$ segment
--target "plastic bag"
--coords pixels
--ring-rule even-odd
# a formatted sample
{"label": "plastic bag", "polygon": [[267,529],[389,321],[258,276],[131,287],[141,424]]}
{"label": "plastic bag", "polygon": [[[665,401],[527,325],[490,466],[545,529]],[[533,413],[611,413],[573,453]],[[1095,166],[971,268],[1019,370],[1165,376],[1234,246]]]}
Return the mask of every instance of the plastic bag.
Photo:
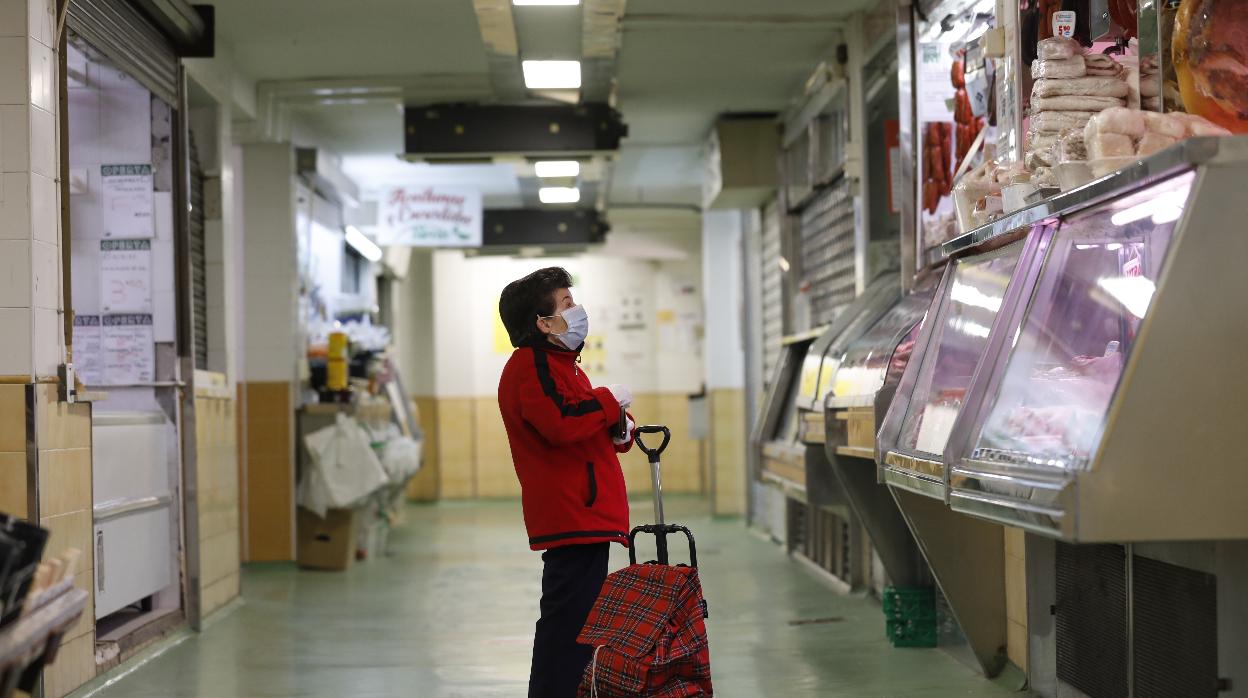
{"label": "plastic bag", "polygon": [[323,518],[329,508],[349,508],[388,482],[387,474],[372,448],[370,436],[352,417],[339,413],[335,424],[307,435],[304,440],[311,458],[299,484],[298,503]]}
{"label": "plastic bag", "polygon": [[1037,42],[1037,54],[1039,58],[1048,60],[1059,59],[1068,59],[1083,53],[1083,47],[1076,41],[1067,37],[1050,37]]}
{"label": "plastic bag", "polygon": [[389,476],[392,484],[399,484],[418,471],[422,464],[423,442],[402,436],[387,441],[382,453],[381,462],[383,467]]}
{"label": "plastic bag", "polygon": [[1073,78],[1086,76],[1086,65],[1082,55],[1077,55],[1070,58],[1049,60],[1041,59],[1033,61],[1031,69],[1033,79],[1050,78]]}

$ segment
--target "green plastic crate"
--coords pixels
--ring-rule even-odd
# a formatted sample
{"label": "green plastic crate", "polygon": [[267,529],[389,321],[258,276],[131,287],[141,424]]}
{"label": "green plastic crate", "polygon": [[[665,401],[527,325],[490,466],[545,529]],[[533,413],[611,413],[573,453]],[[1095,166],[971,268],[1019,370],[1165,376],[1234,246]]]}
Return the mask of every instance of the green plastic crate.
{"label": "green plastic crate", "polygon": [[888,620],[886,624],[886,635],[894,648],[929,648],[937,646],[937,626],[935,618],[930,619]]}
{"label": "green plastic crate", "polygon": [[934,587],[895,587],[889,586],[884,589],[882,603],[885,616],[889,621],[924,620],[934,620],[936,616]]}

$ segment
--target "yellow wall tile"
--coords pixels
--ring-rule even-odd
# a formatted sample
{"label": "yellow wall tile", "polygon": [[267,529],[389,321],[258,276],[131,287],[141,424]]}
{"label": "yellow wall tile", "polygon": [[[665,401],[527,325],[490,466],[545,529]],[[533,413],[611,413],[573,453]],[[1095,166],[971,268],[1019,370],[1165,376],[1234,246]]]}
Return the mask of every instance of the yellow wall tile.
{"label": "yellow wall tile", "polygon": [[74,580],[75,587],[84,591],[88,592],[87,604],[75,625],[66,633],[64,641],[71,641],[85,635],[92,636],[95,628],[94,605],[94,569],[88,568],[76,574]]}
{"label": "yellow wall tile", "polygon": [[27,484],[27,458],[24,452],[18,453],[0,453],[0,512],[23,518],[27,516],[28,501]]}
{"label": "yellow wall tile", "polygon": [[1007,653],[1009,660],[1025,672],[1028,672],[1028,662],[1029,644],[1027,626],[1010,620],[1008,624],[1007,633]]}
{"label": "yellow wall tile", "polygon": [[200,547],[201,571],[200,569],[201,588],[228,576],[238,572],[240,563],[238,538],[232,530],[201,542]]}
{"label": "yellow wall tile", "polygon": [[88,681],[95,676],[94,637],[90,635],[85,635],[62,645],[59,650],[56,661],[44,670],[44,698],[61,698]]}
{"label": "yellow wall tile", "polygon": [[744,391],[737,389],[711,390],[710,397],[712,488],[712,512],[718,515],[739,515],[745,512],[745,482],[746,444],[748,437],[745,431],[744,406]]}
{"label": "yellow wall tile", "polygon": [[246,442],[239,444],[244,455],[245,489],[248,498],[241,507],[247,521],[245,550],[248,561],[293,561],[294,543],[294,424],[290,384],[286,382],[250,382],[239,387],[245,403],[244,413]]}
{"label": "yellow wall tile", "polygon": [[476,496],[476,470],[474,412],[474,398],[440,398],[439,402],[438,435],[438,456],[441,497],[445,499],[462,499]]}
{"label": "yellow wall tile", "polygon": [[92,444],[91,423],[91,403],[77,403],[71,404],[58,402],[54,388],[50,391],[40,385],[43,390],[38,390],[37,419],[38,445],[40,449],[55,450],[77,448],[90,448]]}
{"label": "yellow wall tile", "polygon": [[28,386],[20,385],[0,384],[0,452],[26,452],[26,418],[25,391]]}
{"label": "yellow wall tile", "polygon": [[520,487],[511,456],[510,447],[496,397],[476,398],[474,421],[476,436],[476,450],[477,497],[520,497]]}
{"label": "yellow wall tile", "polygon": [[1004,533],[1005,553],[1007,557],[1014,557],[1020,559],[1024,559],[1025,555],[1025,532],[1021,529],[1013,527],[1004,527]]}
{"label": "yellow wall tile", "polygon": [[240,594],[239,574],[235,572],[204,587],[201,598],[201,611],[205,618],[224,606]]}
{"label": "yellow wall tile", "polygon": [[44,518],[92,508],[92,485],[91,452],[90,448],[39,451],[39,479],[40,516]]}
{"label": "yellow wall tile", "polygon": [[78,574],[93,568],[93,513],[90,508],[78,511],[54,516],[43,516],[40,524],[51,532],[44,553],[45,559],[58,556],[70,548],[78,549],[81,553],[74,574]]}
{"label": "yellow wall tile", "polygon": [[413,397],[418,415],[418,422],[424,434],[422,465],[421,469],[408,484],[407,496],[411,501],[432,501],[438,499],[439,475],[437,447],[438,441],[437,419],[438,415],[436,398],[423,396]]}

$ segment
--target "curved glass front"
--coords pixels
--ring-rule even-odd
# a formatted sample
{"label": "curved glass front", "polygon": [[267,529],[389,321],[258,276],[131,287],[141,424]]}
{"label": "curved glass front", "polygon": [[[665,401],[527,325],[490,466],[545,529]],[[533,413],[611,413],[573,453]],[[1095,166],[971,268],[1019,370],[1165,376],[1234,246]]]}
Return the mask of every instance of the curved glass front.
{"label": "curved glass front", "polygon": [[[901,299],[862,336],[849,345],[841,359],[832,384],[832,397],[845,398],[862,396],[871,397],[883,387],[892,361],[900,357],[904,364],[913,348],[914,336],[931,302],[931,294],[914,294]],[[905,337],[910,337],[910,344],[903,357],[896,356]]]}
{"label": "curved glass front", "polygon": [[1194,175],[1187,173],[1098,208],[1068,218],[1055,233],[1044,266],[1009,355],[999,384],[972,453],[972,459],[1013,464],[1069,468],[1085,468],[1099,443],[1108,409],[1152,298],[1174,230],[1189,195]]}
{"label": "curved glass front", "polygon": [[897,444],[901,451],[937,459],[942,457],[954,423],[962,407],[976,367],[986,348],[991,329],[1004,301],[1007,288],[1023,248],[1023,241],[1019,241],[984,255],[953,261],[956,265],[942,298],[928,344],[922,351],[921,362]]}

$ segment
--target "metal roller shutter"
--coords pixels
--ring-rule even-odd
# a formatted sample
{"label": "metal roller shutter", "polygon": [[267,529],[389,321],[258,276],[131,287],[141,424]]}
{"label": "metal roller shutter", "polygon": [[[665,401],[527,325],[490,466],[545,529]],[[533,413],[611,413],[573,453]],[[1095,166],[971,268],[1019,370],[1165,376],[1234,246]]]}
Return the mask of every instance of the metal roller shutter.
{"label": "metal roller shutter", "polygon": [[764,207],[762,215],[761,291],[762,299],[763,379],[766,385],[772,379],[779,357],[784,328],[783,275],[781,267],[781,223],[778,203],[774,200]]}
{"label": "metal roller shutter", "polygon": [[208,337],[206,255],[204,196],[204,178],[193,136],[189,143],[190,177],[189,242],[192,270],[193,339],[195,366],[202,369],[208,369]]}
{"label": "metal roller shutter", "polygon": [[828,325],[854,299],[856,291],[854,254],[855,250],[853,201],[848,180],[843,177],[829,186],[819,191],[800,214],[800,246],[803,284],[809,286],[812,327]]}
{"label": "metal roller shutter", "polygon": [[144,18],[124,0],[70,0],[66,25],[160,98],[171,105],[177,104],[178,86],[178,58],[171,44]]}

